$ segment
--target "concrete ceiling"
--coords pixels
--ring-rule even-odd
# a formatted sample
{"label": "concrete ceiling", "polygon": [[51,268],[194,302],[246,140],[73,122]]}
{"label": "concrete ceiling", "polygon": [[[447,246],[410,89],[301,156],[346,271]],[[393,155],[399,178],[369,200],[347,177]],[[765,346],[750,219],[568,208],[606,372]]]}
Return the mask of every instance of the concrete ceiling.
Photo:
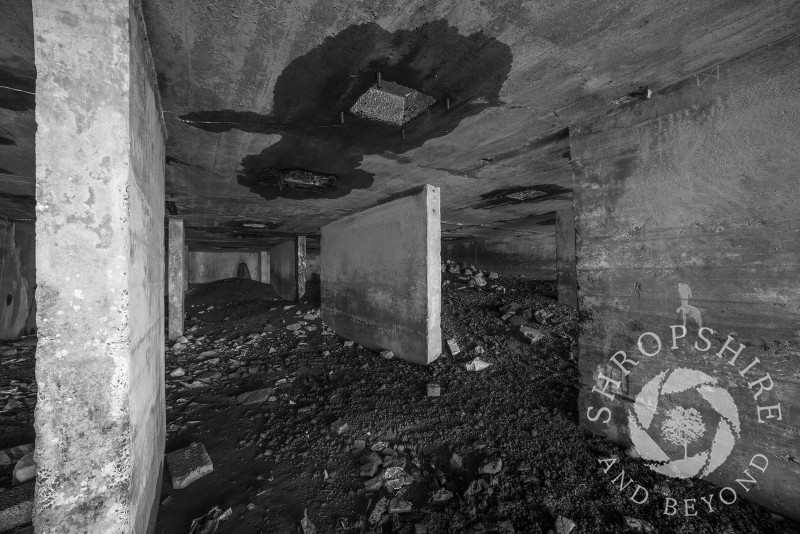
{"label": "concrete ceiling", "polygon": [[[800,10],[795,0],[638,0],[603,2],[570,1],[386,0],[245,0],[143,0],[144,14],[156,68],[169,138],[167,149],[167,199],[186,221],[188,243],[195,249],[267,247],[295,234],[316,235],[323,224],[390,199],[421,183],[442,187],[443,239],[452,240],[552,232],[553,211],[572,204],[568,124],[618,108],[620,99],[646,85],[653,91],[794,32],[800,22]],[[0,88],[0,215],[13,218],[34,217],[33,96]],[[35,75],[30,0],[1,0],[12,16],[0,17],[0,85],[32,92]],[[356,117],[347,110],[375,80],[378,71],[384,78],[437,98],[433,107],[401,129]],[[332,188],[319,192],[278,186],[275,176],[290,168],[337,176]]]}

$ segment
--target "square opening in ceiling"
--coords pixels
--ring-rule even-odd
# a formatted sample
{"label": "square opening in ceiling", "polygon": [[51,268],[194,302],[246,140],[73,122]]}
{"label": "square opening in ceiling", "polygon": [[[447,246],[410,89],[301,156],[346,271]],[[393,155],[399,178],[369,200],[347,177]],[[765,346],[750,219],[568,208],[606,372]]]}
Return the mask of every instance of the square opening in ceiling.
{"label": "square opening in ceiling", "polygon": [[383,81],[380,85],[376,84],[372,86],[355,102],[350,111],[357,116],[364,118],[381,122],[399,127],[403,126],[424,112],[436,102],[434,98],[418,91],[393,82]]}

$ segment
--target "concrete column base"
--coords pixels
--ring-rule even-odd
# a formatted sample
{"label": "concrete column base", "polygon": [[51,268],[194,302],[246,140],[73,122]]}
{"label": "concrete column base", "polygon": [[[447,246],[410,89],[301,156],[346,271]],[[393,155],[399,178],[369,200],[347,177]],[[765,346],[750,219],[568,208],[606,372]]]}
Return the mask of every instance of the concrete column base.
{"label": "concrete column base", "polygon": [[285,300],[293,301],[301,299],[305,293],[306,279],[306,238],[302,235],[271,248],[269,255],[269,280],[278,295]]}

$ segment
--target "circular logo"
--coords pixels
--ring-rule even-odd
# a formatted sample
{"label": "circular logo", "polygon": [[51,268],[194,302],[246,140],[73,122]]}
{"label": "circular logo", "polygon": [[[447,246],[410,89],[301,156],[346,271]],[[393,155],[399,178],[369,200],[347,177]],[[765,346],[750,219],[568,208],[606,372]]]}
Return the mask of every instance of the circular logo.
{"label": "circular logo", "polygon": [[[676,368],[670,372],[664,371],[645,384],[635,400],[633,410],[629,412],[628,425],[631,439],[639,455],[649,462],[650,469],[665,475],[677,478],[688,478],[698,475],[705,477],[721,466],[730,454],[740,433],[740,425],[737,407],[731,395],[724,389],[715,385],[718,380],[700,371],[686,368]],[[665,395],[677,394],[696,391],[720,417],[710,448],[689,456],[688,449],[690,444],[702,438],[707,430],[701,414],[696,409],[677,406],[668,409],[659,405],[659,399]],[[661,438],[677,446],[683,446],[683,458],[671,459],[651,436],[656,434],[659,426]],[[655,419],[660,420],[660,425],[653,424]]]}

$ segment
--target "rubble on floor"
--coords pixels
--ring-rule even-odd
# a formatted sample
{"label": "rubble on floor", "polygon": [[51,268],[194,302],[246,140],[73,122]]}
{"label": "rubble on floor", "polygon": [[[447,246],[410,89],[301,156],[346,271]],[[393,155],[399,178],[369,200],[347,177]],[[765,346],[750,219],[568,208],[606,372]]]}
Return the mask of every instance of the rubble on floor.
{"label": "rubble on floor", "polygon": [[[577,426],[578,373],[576,360],[579,319],[574,309],[556,304],[554,283],[487,273],[468,265],[443,264],[442,339],[456,342],[456,355],[445,340],[440,358],[429,366],[418,366],[395,358],[387,359],[333,333],[321,319],[318,302],[285,303],[276,299],[268,285],[232,280],[192,287],[187,299],[187,326],[183,341],[169,344],[166,351],[167,455],[198,442],[204,446],[214,470],[182,489],[173,488],[166,470],[156,533],[179,534],[211,526],[219,533],[537,533],[627,533],[631,532],[734,533],[789,533],[796,526],[742,499],[712,515],[665,517],[655,504],[639,506],[631,502],[603,473],[597,459],[615,456],[631,477],[679,500],[714,487],[702,480],[680,480],[660,476],[608,440],[586,433]],[[33,443],[32,410],[36,395],[0,415],[0,422],[14,423],[0,430],[0,447]],[[27,385],[0,397],[0,404],[33,389],[33,349],[22,348],[14,355],[0,356],[0,364],[19,358],[0,379],[0,392],[10,388],[12,379]],[[0,467],[0,499],[11,490],[11,470],[20,457]],[[521,327],[538,331],[535,342]]]}

